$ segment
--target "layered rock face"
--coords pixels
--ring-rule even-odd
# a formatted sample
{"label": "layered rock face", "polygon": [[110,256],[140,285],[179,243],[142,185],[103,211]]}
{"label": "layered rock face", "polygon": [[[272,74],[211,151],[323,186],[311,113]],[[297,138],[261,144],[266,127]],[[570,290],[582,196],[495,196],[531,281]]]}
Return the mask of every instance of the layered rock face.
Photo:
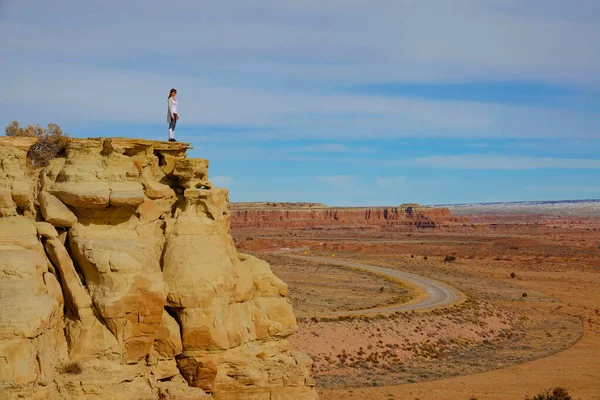
{"label": "layered rock face", "polygon": [[26,156],[32,140],[21,138],[0,138],[0,337],[0,398],[67,399],[318,399],[310,373],[312,362],[308,357],[293,350],[286,338],[298,329],[293,311],[286,297],[287,285],[272,274],[268,264],[251,256],[237,253],[231,237],[227,189],[214,189],[208,179],[208,160],[186,158],[186,144],[127,139],[71,139],[63,156],[55,158],[43,169],[28,168]]}
{"label": "layered rock face", "polygon": [[241,228],[269,227],[286,228],[327,228],[331,229],[348,227],[395,228],[401,229],[420,228],[434,228],[445,223],[454,222],[462,222],[466,219],[454,217],[447,208],[422,207],[416,204],[408,204],[397,207],[379,207],[371,208],[349,207],[330,207],[317,203],[233,203],[231,209],[232,228]]}

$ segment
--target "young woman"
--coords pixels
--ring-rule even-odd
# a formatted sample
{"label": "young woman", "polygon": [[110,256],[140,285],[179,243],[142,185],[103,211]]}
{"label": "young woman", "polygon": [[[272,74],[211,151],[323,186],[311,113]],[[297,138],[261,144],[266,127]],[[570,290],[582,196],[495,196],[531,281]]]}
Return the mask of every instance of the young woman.
{"label": "young woman", "polygon": [[169,126],[169,141],[174,142],[176,141],[174,137],[174,133],[176,125],[176,123],[179,118],[177,111],[177,102],[176,98],[177,90],[175,89],[171,89],[169,94],[168,101],[168,119],[167,119]]}

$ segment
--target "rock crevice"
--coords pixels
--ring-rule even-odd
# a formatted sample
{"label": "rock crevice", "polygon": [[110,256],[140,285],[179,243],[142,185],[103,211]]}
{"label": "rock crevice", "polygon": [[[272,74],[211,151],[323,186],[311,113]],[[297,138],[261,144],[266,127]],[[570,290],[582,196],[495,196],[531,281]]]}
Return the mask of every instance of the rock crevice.
{"label": "rock crevice", "polygon": [[42,169],[28,170],[26,154],[34,140],[19,138],[0,138],[0,306],[0,391],[9,398],[58,399],[114,398],[175,399],[191,398],[318,399],[310,372],[312,360],[292,349],[286,338],[297,330],[296,320],[287,297],[287,285],[272,274],[268,264],[251,256],[238,253],[231,238],[228,190],[213,187],[209,180],[207,160],[186,158],[187,144],[130,139],[70,139],[64,157],[57,157]]}

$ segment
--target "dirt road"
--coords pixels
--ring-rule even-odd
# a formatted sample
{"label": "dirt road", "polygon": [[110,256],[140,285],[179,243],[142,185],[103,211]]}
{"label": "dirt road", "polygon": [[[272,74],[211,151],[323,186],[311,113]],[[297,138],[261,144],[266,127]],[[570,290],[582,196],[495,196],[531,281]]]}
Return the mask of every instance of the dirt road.
{"label": "dirt road", "polygon": [[368,271],[385,276],[390,279],[404,282],[416,288],[419,294],[412,301],[407,303],[378,308],[332,312],[326,315],[361,315],[373,313],[381,313],[411,311],[415,311],[451,305],[464,299],[465,297],[460,291],[445,284],[422,276],[397,270],[354,262],[331,258],[307,256],[295,254],[296,252],[306,250],[308,248],[300,248],[298,249],[281,249],[272,253],[296,259],[312,261]]}

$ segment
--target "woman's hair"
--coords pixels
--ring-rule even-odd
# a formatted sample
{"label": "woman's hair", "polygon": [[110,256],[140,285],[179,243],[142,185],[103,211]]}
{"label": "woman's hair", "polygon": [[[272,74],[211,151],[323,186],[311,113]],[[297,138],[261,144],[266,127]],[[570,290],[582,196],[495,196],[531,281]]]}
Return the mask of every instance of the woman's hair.
{"label": "woman's hair", "polygon": [[169,97],[167,98],[171,98],[173,95],[173,94],[177,92],[177,90],[173,88],[172,88],[169,93]]}

